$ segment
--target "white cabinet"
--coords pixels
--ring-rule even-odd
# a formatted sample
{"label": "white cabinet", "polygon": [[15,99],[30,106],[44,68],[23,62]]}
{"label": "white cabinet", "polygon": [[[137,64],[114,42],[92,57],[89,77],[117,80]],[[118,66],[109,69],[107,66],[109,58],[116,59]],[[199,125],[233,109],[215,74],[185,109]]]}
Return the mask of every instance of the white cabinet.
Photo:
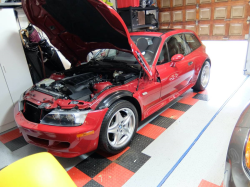
{"label": "white cabinet", "polygon": [[1,27],[0,32],[0,63],[1,67],[0,72],[0,103],[0,133],[14,126],[13,110],[13,106],[19,99],[21,94],[30,87],[32,86],[32,82],[26,59],[21,42],[15,17],[13,9],[0,9],[0,23]]}
{"label": "white cabinet", "polygon": [[6,83],[5,78],[2,71],[2,66],[0,69],[0,84],[1,88],[0,97],[0,105],[1,103],[0,110],[0,124],[7,124],[11,122],[13,122],[14,118],[13,113],[13,102],[9,92],[9,90]]}

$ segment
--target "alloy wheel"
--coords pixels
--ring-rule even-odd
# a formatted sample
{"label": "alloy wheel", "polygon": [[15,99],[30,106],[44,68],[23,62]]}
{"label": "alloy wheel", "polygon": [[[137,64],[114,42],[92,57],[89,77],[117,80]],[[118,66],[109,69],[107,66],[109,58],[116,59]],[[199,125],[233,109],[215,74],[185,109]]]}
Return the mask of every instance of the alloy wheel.
{"label": "alloy wheel", "polygon": [[204,64],[201,74],[201,85],[205,88],[207,85],[209,81],[210,75],[210,66],[209,62],[205,62],[205,66]]}
{"label": "alloy wheel", "polygon": [[116,148],[119,148],[123,146],[129,141],[130,141],[134,131],[135,127],[135,121],[136,123],[135,115],[131,109],[127,108],[123,108],[119,110],[118,110],[112,117],[109,123],[107,133],[107,137],[110,144],[111,145]]}

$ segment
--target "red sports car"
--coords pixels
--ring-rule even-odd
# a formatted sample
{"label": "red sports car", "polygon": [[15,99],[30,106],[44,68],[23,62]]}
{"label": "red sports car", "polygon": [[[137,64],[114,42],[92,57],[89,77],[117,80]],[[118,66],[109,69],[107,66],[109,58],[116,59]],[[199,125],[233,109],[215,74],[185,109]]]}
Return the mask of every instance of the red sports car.
{"label": "red sports car", "polygon": [[[54,155],[64,157],[74,157],[94,150],[98,148],[109,153],[115,154],[123,150],[130,144],[137,129],[138,122],[146,118],[189,89],[204,90],[209,82],[211,61],[205,51],[205,47],[194,32],[187,30],[157,30],[145,32],[138,32],[130,33],[122,19],[115,10],[98,0],[65,1],[57,0],[23,0],[23,8],[30,22],[44,31],[53,45],[58,48],[72,64],[72,68],[52,75],[49,79],[42,80],[23,94],[15,108],[15,119],[26,141],[32,144],[45,148]],[[97,49],[101,49],[90,62],[85,64],[88,53]]]}

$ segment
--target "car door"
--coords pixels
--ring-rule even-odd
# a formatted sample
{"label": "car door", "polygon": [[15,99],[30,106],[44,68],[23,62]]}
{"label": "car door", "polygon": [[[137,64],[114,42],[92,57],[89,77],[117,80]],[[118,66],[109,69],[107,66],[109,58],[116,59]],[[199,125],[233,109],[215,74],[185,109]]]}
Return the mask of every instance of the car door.
{"label": "car door", "polygon": [[[192,78],[194,73],[194,63],[186,56],[190,53],[190,49],[186,43],[183,34],[179,34],[171,36],[167,39],[162,49],[162,51],[157,64],[156,68],[159,75],[158,80],[159,78],[162,85],[161,94],[161,98],[164,99],[181,90],[187,86]],[[171,67],[171,59],[175,54],[180,54],[184,55],[184,57],[181,61],[177,62],[176,63],[174,67]]]}

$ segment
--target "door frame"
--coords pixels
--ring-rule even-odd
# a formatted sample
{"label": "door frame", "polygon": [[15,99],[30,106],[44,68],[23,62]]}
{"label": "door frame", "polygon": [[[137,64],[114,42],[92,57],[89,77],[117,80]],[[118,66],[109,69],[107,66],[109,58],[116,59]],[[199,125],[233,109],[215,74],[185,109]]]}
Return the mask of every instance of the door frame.
{"label": "door frame", "polygon": [[248,44],[246,57],[245,66],[243,72],[244,70],[244,75],[250,75],[250,26],[249,24],[249,29],[248,40]]}

